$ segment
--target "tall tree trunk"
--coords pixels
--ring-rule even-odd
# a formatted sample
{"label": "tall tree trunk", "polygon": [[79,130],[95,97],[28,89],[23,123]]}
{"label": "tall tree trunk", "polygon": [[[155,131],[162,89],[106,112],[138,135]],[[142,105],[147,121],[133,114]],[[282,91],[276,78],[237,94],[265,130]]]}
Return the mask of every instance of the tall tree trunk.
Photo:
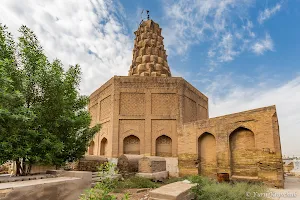
{"label": "tall tree trunk", "polygon": [[20,160],[16,160],[16,174],[17,176],[21,176],[23,174],[22,170],[23,172]]}
{"label": "tall tree trunk", "polygon": [[26,174],[26,167],[25,158],[23,158],[22,161],[22,176],[25,176]]}
{"label": "tall tree trunk", "polygon": [[32,165],[30,162],[27,167],[26,175],[29,175],[31,171]]}

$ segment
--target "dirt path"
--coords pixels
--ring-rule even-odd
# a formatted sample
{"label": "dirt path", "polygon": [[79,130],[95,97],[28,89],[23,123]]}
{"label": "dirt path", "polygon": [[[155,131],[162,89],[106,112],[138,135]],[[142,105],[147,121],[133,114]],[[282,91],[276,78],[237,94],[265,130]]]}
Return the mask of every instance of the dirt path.
{"label": "dirt path", "polygon": [[289,176],[285,177],[285,184],[284,189],[275,189],[273,188],[269,190],[273,193],[271,194],[278,197],[276,197],[271,198],[274,200],[300,200],[300,177],[296,177]]}

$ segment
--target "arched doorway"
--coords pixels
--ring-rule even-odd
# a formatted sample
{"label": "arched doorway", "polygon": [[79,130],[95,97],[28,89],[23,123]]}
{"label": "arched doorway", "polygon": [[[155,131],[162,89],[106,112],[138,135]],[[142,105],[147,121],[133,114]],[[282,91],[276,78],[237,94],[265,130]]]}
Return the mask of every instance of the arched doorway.
{"label": "arched doorway", "polygon": [[199,161],[198,170],[199,174],[207,176],[211,176],[215,177],[217,172],[217,168],[216,151],[216,142],[215,138],[212,134],[205,132],[198,138],[198,155]]}
{"label": "arched doorway", "polygon": [[94,155],[94,144],[95,146],[94,141],[91,141],[89,145],[88,154],[90,155]]}
{"label": "arched doorway", "polygon": [[108,142],[106,138],[105,137],[101,140],[100,149],[100,155],[107,155],[107,146]]}
{"label": "arched doorway", "polygon": [[173,156],[172,155],[172,139],[169,137],[165,135],[163,135],[159,137],[156,140],[156,156],[169,157]]}
{"label": "arched doorway", "polygon": [[255,147],[255,139],[254,134],[251,130],[244,128],[240,127],[231,133],[229,137],[230,146],[231,160],[231,169],[232,175],[243,176],[256,176],[258,175],[257,168],[257,159]]}
{"label": "arched doorway", "polygon": [[125,136],[123,143],[124,144],[123,149],[123,153],[126,154],[140,154],[140,139],[137,137],[133,135],[131,135],[126,137]]}

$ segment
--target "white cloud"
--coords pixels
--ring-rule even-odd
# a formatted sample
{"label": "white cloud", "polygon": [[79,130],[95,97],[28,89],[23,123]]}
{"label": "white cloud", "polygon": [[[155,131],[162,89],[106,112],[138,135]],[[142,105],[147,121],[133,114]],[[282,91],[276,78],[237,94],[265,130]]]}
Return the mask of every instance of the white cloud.
{"label": "white cloud", "polygon": [[229,33],[225,35],[224,34],[221,41],[218,46],[219,48],[220,53],[219,60],[222,62],[227,62],[233,60],[234,58],[238,53],[238,52],[234,50],[234,45],[233,36]]}
{"label": "white cloud", "polygon": [[262,55],[264,52],[270,50],[268,51],[273,51],[274,49],[274,45],[272,40],[269,34],[266,34],[265,39],[262,39],[253,44],[252,49],[253,52],[259,55]]}
{"label": "white cloud", "polygon": [[[172,50],[169,54],[172,56],[176,54],[185,55],[188,51],[190,46],[204,42],[209,42],[208,56],[209,62],[214,64],[210,66],[210,71],[213,71],[215,67],[219,63],[232,61],[238,54],[246,49],[241,49],[241,48],[248,38],[254,38],[256,34],[252,31],[253,27],[253,23],[248,18],[247,10],[251,7],[254,1],[252,0],[181,0],[177,1],[167,1],[165,4],[165,17],[168,21],[167,25],[164,29],[165,43],[168,48]],[[241,20],[237,23],[233,23],[236,19]]]}
{"label": "white cloud", "polygon": [[123,24],[124,11],[120,4],[115,1],[99,0],[84,1],[60,0],[45,0],[41,1],[27,0],[2,0],[0,6],[0,21],[8,26],[10,31],[16,36],[18,36],[17,30],[22,24],[26,25],[34,31],[42,45],[46,54],[51,60],[55,58],[60,58],[66,67],[70,64],[80,64],[82,69],[83,75],[81,86],[81,93],[89,95],[89,94],[114,75],[126,75],[129,68],[132,55],[131,53],[133,42],[128,36],[126,28]]}
{"label": "white cloud", "polygon": [[270,8],[266,8],[265,10],[260,12],[258,18],[259,19],[257,19],[260,24],[264,23],[264,21],[265,21],[271,17],[281,9],[281,4],[279,3],[277,3],[274,7]]}
{"label": "white cloud", "polygon": [[[244,52],[254,52],[259,55],[269,50],[273,51],[274,45],[270,35],[267,34],[264,39],[260,39],[259,32],[259,27],[255,27],[254,23],[250,20],[249,10],[254,4],[256,0],[181,0],[177,1],[166,1],[164,5],[166,24],[163,28],[165,38],[165,44],[169,50],[170,56],[187,54],[191,46],[195,45],[204,44],[202,48],[207,48],[207,63],[209,66],[208,71],[214,71],[215,68],[223,63],[231,61]],[[260,16],[262,20],[265,20],[280,9],[280,4],[277,4],[274,8],[265,10]]]}
{"label": "white cloud", "polygon": [[277,86],[272,83],[266,83],[264,87],[257,85],[253,85],[250,87],[246,87],[242,86],[229,75],[222,75],[216,76],[214,81],[212,81],[207,89],[207,93],[206,93],[210,100],[210,117],[214,117],[247,110],[265,106],[276,105],[280,129],[281,143],[283,154],[292,155],[299,155],[300,150],[300,146],[298,145],[300,137],[299,133],[300,127],[300,76],[284,84]]}

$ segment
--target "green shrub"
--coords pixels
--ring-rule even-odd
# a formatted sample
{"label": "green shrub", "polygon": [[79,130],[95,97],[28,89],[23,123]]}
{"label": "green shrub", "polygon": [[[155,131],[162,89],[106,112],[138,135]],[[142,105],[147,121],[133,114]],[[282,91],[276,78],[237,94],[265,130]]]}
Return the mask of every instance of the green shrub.
{"label": "green shrub", "polygon": [[266,193],[267,190],[265,186],[261,184],[255,184],[240,182],[235,184],[223,183],[219,183],[215,181],[205,177],[197,176],[192,176],[187,178],[193,183],[195,183],[198,185],[194,187],[193,186],[192,191],[195,195],[197,200],[246,200],[244,199],[253,200],[260,200],[267,199],[264,197],[260,197],[254,194],[262,193]]}
{"label": "green shrub", "polygon": [[145,178],[139,177],[130,177],[130,178],[123,180],[125,181],[118,182],[117,188],[120,189],[140,188],[156,188],[160,186],[160,184],[152,182],[151,180]]}
{"label": "green shrub", "polygon": [[188,178],[184,177],[171,177],[171,178],[164,180],[163,184],[164,182],[164,184],[168,184],[176,182],[185,180],[186,179]]}
{"label": "green shrub", "polygon": [[[108,194],[113,191],[117,186],[118,180],[105,177],[111,173],[111,169],[114,169],[115,165],[115,164],[107,162],[103,164],[99,167],[99,171],[98,175],[102,178],[102,181],[97,183],[94,188],[89,189],[84,192],[80,199],[83,200],[114,200],[118,199],[113,195]],[[128,200],[129,198],[128,194],[125,194],[123,198],[121,199],[125,200]]]}

